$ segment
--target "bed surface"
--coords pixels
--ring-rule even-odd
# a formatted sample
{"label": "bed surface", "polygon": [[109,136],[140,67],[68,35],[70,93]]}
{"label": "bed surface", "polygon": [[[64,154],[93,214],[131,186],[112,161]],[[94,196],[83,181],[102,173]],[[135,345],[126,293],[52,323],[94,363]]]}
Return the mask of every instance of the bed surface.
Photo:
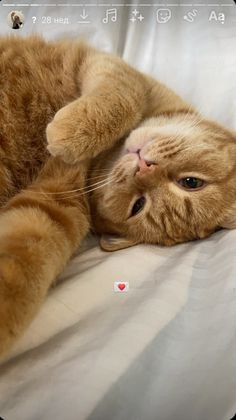
{"label": "bed surface", "polygon": [[[236,411],[236,231],[225,231],[212,235],[209,239],[168,248],[141,245],[113,253],[105,253],[99,249],[96,237],[88,237],[78,253],[61,276],[57,285],[50,293],[42,309],[7,361],[0,366],[0,416],[7,420],[65,419],[75,420],[230,420]],[[10,10],[22,10],[25,16],[25,27],[17,32],[17,36],[24,36],[33,32],[41,33],[46,39],[58,39],[65,36],[73,38],[84,37],[96,46],[119,54],[128,62],[166,83],[206,115],[236,130],[236,7],[232,1],[220,1],[230,6],[184,7],[171,6],[172,18],[167,24],[156,24],[155,13],[158,7],[138,6],[145,19],[141,22],[133,22],[129,20],[135,7],[129,6],[118,7],[118,22],[105,24],[102,20],[108,7],[92,7],[90,2],[86,8],[91,24],[77,24],[82,7],[63,6],[59,9],[53,6],[10,7],[3,1],[0,7],[0,34],[12,33],[5,20]],[[69,17],[71,24],[42,24],[43,16]],[[225,24],[208,20],[211,10],[225,13]],[[129,282],[129,291],[125,293],[114,293],[114,282]],[[184,20],[183,15],[194,8],[199,11],[193,23]]]}

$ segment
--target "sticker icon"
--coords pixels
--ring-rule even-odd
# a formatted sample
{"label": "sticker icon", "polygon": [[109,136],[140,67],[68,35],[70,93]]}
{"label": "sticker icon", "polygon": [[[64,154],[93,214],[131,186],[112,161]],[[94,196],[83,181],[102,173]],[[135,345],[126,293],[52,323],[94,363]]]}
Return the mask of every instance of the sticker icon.
{"label": "sticker icon", "polygon": [[168,22],[171,18],[172,14],[171,15],[171,11],[170,9],[166,9],[162,8],[157,10],[156,15],[157,22],[163,24]]}
{"label": "sticker icon", "polygon": [[129,290],[129,282],[125,282],[119,281],[121,282],[117,281],[119,282],[114,282],[114,292],[123,293],[128,292]]}

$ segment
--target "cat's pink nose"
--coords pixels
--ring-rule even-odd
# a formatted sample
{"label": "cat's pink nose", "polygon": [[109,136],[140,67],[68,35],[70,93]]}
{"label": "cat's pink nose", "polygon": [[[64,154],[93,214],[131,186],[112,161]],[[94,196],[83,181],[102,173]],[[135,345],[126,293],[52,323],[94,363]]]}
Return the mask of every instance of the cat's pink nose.
{"label": "cat's pink nose", "polygon": [[146,161],[145,160],[141,158],[138,163],[139,169],[140,172],[144,172],[148,170],[149,166],[148,166]]}
{"label": "cat's pink nose", "polygon": [[153,170],[154,166],[154,164],[150,162],[149,162],[142,158],[140,158],[138,162],[138,166],[137,173],[140,174],[144,174],[148,172],[148,173]]}

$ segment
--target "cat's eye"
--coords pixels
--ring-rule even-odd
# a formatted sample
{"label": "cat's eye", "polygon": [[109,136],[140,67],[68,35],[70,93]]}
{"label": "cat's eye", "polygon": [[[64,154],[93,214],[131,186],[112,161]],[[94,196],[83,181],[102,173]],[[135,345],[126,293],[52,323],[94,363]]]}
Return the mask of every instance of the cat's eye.
{"label": "cat's eye", "polygon": [[194,177],[185,177],[187,178],[183,178],[179,180],[178,181],[179,185],[180,185],[184,188],[190,190],[198,189],[204,186],[205,185],[205,181],[201,179]]}
{"label": "cat's eye", "polygon": [[144,207],[146,202],[146,198],[143,196],[138,199],[137,199],[132,208],[131,212],[131,216],[134,216],[140,212]]}

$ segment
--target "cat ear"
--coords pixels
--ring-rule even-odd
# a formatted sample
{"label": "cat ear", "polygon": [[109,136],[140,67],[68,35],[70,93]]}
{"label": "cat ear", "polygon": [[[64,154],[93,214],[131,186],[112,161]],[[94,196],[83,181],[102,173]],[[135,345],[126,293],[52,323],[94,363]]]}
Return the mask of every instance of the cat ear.
{"label": "cat ear", "polygon": [[222,223],[221,222],[221,226],[222,228],[231,229],[236,229],[236,204],[235,204],[230,211],[226,216]]}
{"label": "cat ear", "polygon": [[108,235],[103,234],[100,240],[100,245],[103,250],[113,252],[111,251],[115,251],[133,246],[137,244],[138,244],[138,242],[134,240],[125,238],[123,237]]}

